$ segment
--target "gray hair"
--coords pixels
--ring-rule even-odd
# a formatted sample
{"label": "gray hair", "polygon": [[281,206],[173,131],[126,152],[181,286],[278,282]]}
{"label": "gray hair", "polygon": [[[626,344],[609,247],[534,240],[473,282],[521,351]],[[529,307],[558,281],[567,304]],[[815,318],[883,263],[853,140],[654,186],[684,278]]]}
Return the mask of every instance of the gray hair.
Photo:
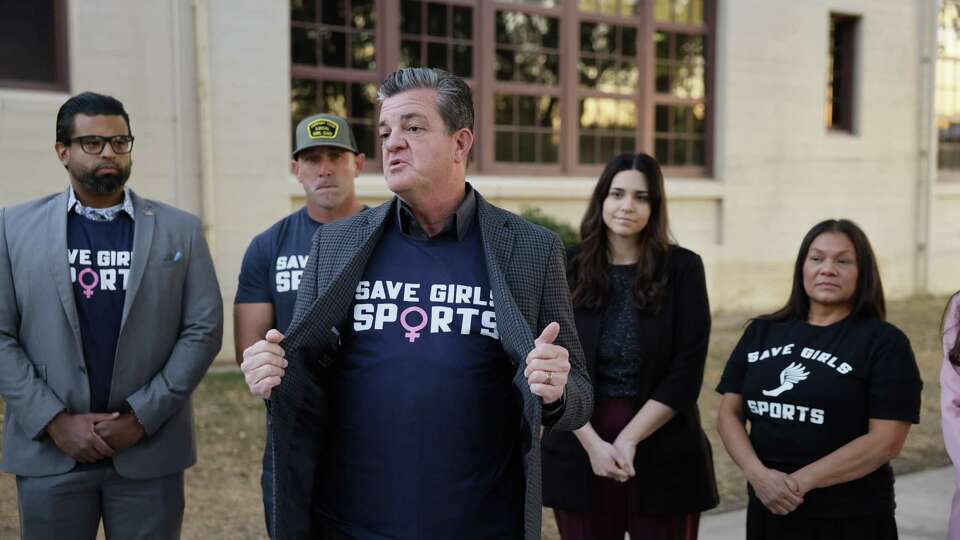
{"label": "gray hair", "polygon": [[474,110],[471,89],[461,78],[441,69],[418,67],[399,69],[388,76],[378,89],[378,100],[382,101],[388,98],[406,91],[417,89],[430,89],[437,91],[436,107],[443,120],[449,134],[464,128],[474,131]]}

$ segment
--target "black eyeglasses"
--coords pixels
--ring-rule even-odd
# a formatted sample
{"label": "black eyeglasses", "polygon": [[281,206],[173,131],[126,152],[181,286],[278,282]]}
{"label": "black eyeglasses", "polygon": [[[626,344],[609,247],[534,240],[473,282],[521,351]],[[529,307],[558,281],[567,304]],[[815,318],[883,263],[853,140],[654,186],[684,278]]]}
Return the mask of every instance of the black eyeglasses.
{"label": "black eyeglasses", "polygon": [[98,155],[103,151],[105,145],[109,140],[112,150],[117,154],[126,154],[131,152],[134,140],[134,137],[130,135],[119,135],[111,137],[106,137],[91,135],[86,136],[81,136],[70,139],[70,143],[78,142],[84,152],[89,154]]}

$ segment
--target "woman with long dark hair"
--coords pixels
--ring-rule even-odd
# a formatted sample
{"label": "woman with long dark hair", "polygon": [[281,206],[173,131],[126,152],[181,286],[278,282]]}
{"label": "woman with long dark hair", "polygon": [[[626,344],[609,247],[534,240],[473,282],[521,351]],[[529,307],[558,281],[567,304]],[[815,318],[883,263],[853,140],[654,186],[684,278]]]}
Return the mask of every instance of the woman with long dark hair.
{"label": "woman with long dark hair", "polygon": [[621,154],[607,164],[595,188],[581,226],[581,245],[568,253],[568,272],[578,331],[594,385],[595,405],[591,421],[574,433],[548,432],[542,441],[544,506],[553,507],[563,540],[623,540],[625,530],[635,539],[686,540],[696,538],[700,513],[718,503],[710,446],[702,429],[696,402],[701,385],[709,338],[710,316],[703,265],[698,255],[671,242],[662,175],[657,161],[647,154]]}
{"label": "woman with long dark hair", "polygon": [[882,284],[874,253],[864,232],[853,222],[842,219],[819,222],[805,235],[797,255],[790,298],[782,309],[751,321],[730,357],[716,391],[723,395],[718,415],[718,430],[728,452],[748,479],[747,539],[810,539],[881,540],[897,538],[894,505],[893,474],[888,462],[899,453],[912,423],[919,422],[921,379],[908,338],[887,321]]}
{"label": "woman with long dark hair", "polygon": [[940,375],[941,393],[941,410],[942,432],[946,448],[954,465],[956,490],[953,498],[948,531],[948,539],[960,538],[960,291],[949,300],[943,316],[942,329],[944,359]]}

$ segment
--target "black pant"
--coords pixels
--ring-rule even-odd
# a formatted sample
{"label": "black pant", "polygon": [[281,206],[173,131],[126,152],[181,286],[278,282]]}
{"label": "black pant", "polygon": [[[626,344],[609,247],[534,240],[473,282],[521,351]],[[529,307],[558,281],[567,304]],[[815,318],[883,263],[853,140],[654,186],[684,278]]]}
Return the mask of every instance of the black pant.
{"label": "black pant", "polygon": [[747,515],[746,536],[748,540],[898,540],[897,527],[893,512],[875,515],[835,518],[810,518],[789,514],[785,516],[778,516],[757,505],[752,504],[748,506]]}

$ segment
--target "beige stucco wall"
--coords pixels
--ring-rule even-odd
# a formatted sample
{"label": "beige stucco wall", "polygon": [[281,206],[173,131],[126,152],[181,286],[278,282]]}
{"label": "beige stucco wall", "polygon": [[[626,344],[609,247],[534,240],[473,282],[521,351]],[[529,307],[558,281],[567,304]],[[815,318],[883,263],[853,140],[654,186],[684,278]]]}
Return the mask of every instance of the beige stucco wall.
{"label": "beige stucco wall", "polygon": [[[721,146],[716,180],[724,184],[723,215],[723,244],[713,263],[714,282],[722,285],[713,291],[715,308],[770,307],[785,300],[792,263],[803,234],[817,221],[831,217],[847,217],[859,223],[870,237],[879,258],[885,287],[889,297],[902,297],[914,293],[915,187],[918,177],[920,45],[917,2],[874,0],[771,2],[764,0],[723,2],[718,31],[719,102],[717,139]],[[861,15],[854,134],[829,133],[824,124],[828,23],[830,11]]]}
{"label": "beige stucco wall", "polygon": [[[672,230],[678,241],[704,256],[713,306],[715,310],[764,309],[778,305],[786,299],[794,257],[803,234],[817,221],[830,217],[849,217],[861,224],[873,240],[890,297],[902,297],[914,293],[915,201],[914,187],[918,173],[920,85],[919,13],[916,5],[893,1],[865,1],[793,3],[741,0],[719,4],[716,101],[717,145],[715,175],[708,179],[668,178],[666,182]],[[862,15],[856,134],[829,133],[823,122],[828,22],[831,11]],[[574,226],[579,223],[595,178],[495,177],[478,175],[470,181],[493,202],[516,211],[528,205],[537,206]],[[367,175],[357,183],[364,201],[374,205],[389,196],[380,177]],[[938,223],[940,234],[959,236],[956,225]],[[299,204],[297,185],[291,184],[292,205]]]}
{"label": "beige stucco wall", "polygon": [[[53,151],[56,110],[71,95],[88,89],[112,95],[124,102],[136,137],[133,172],[128,185],[142,195],[175,205],[203,216],[227,307],[224,355],[232,355],[232,300],[242,253],[251,237],[284,213],[289,203],[281,187],[288,175],[289,91],[288,3],[251,0],[169,0],[165,2],[134,3],[103,0],[69,2],[70,93],[57,93],[0,89],[0,160],[4,170],[0,190],[0,205],[6,206],[65,189],[69,182]],[[208,171],[212,179],[205,187],[203,171]]]}
{"label": "beige stucco wall", "polygon": [[949,294],[960,290],[960,182],[939,182],[934,188],[931,227],[931,264],[929,274],[930,292],[937,294]]}
{"label": "beige stucco wall", "polygon": [[[794,259],[802,236],[814,223],[829,217],[846,217],[859,222],[875,245],[888,296],[898,298],[915,293],[916,193],[919,171],[921,84],[921,3],[892,0],[823,0],[803,2],[741,0],[719,2],[715,105],[716,135],[716,165],[712,179],[666,179],[672,230],[678,241],[700,253],[705,260],[714,310],[768,309],[785,301]],[[824,126],[824,105],[827,70],[828,25],[830,12],[861,15],[856,100],[856,128],[854,134],[832,133]],[[488,198],[512,210],[533,204],[576,226],[579,221],[595,179],[473,176],[472,181]],[[365,201],[379,201],[388,195],[379,177],[367,176],[357,184]],[[935,228],[940,236],[957,235],[959,225],[939,222]],[[936,215],[941,220],[947,212],[942,207],[953,203],[940,201]]]}
{"label": "beige stucco wall", "polygon": [[211,239],[226,310],[225,344],[220,356],[233,357],[232,307],[242,256],[251,239],[286,213],[288,206],[281,187],[289,174],[289,9],[286,2],[265,2],[254,0],[210,0],[208,6],[209,71],[207,75],[210,92],[205,101],[209,106],[208,116],[211,168],[213,192],[204,217],[212,228]]}
{"label": "beige stucco wall", "polygon": [[88,90],[114,95],[124,102],[136,137],[133,174],[129,185],[143,195],[160,199],[196,211],[198,202],[198,172],[195,148],[196,117],[191,96],[195,95],[192,73],[192,52],[188,47],[192,28],[188,0],[139,4],[107,1],[69,2],[69,39],[70,93],[41,92],[0,89],[0,163],[4,164],[4,180],[0,186],[0,204],[9,205],[66,188],[68,180],[54,153],[56,111],[69,95]]}
{"label": "beige stucco wall", "polygon": [[[794,255],[803,233],[820,218],[840,216],[853,218],[866,229],[880,258],[885,285],[890,297],[910,296],[917,282],[918,218],[931,234],[927,280],[930,291],[940,293],[960,288],[954,269],[960,267],[960,190],[957,184],[936,183],[931,193],[929,218],[917,209],[922,171],[923,112],[922,57],[924,3],[898,0],[719,0],[714,101],[716,129],[715,170],[711,179],[666,179],[673,236],[704,256],[713,308],[717,310],[768,309],[785,299]],[[127,105],[137,139],[131,187],[142,193],[202,215],[210,238],[227,309],[226,343],[232,343],[231,307],[242,253],[253,236],[303,202],[301,190],[289,173],[289,3],[251,0],[172,0],[148,3],[87,0],[69,3],[71,93],[89,89],[116,95]],[[69,94],[0,90],[0,161],[4,166],[0,205],[9,205],[66,188],[67,178],[52,152],[55,112]],[[829,133],[823,125],[829,12],[861,14],[856,134]],[[474,176],[470,180],[489,200],[514,211],[533,205],[577,227],[595,178]],[[372,205],[390,196],[380,175],[364,175],[357,183],[362,200]],[[232,356],[231,344],[220,355]]]}

